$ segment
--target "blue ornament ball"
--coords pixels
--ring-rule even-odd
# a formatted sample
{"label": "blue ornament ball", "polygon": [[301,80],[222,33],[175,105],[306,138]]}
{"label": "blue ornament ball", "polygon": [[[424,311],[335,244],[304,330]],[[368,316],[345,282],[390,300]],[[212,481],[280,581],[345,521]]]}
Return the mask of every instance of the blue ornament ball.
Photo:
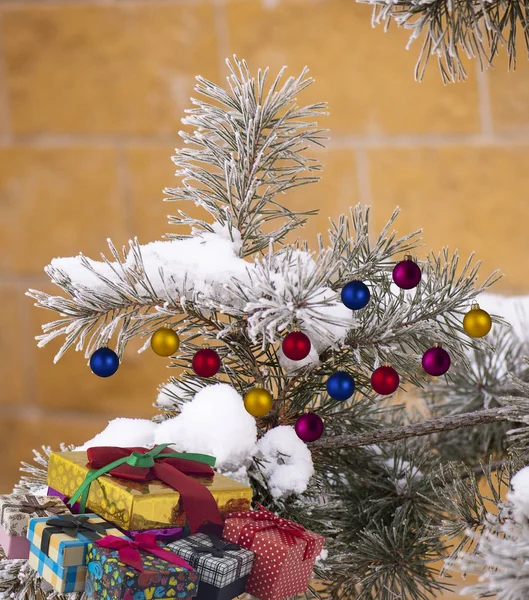
{"label": "blue ornament ball", "polygon": [[90,358],[90,368],[94,374],[100,377],[109,377],[117,372],[119,365],[119,359],[116,353],[112,350],[106,347],[102,347],[95,351]]}
{"label": "blue ornament ball", "polygon": [[355,280],[346,284],[343,288],[341,294],[341,298],[344,305],[351,310],[359,310],[365,307],[368,303],[370,299],[370,292],[368,287],[361,281]]}
{"label": "blue ornament ball", "polygon": [[338,371],[329,377],[326,383],[327,391],[330,397],[336,400],[344,401],[350,398],[353,394],[355,389],[355,385],[353,377],[344,371]]}

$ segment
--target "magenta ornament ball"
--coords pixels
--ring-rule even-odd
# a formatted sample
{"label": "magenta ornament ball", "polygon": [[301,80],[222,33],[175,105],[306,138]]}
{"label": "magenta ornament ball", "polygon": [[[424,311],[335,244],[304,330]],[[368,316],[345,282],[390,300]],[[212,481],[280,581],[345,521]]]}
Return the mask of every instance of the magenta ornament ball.
{"label": "magenta ornament ball", "polygon": [[320,438],[324,430],[324,424],[322,419],[315,413],[308,412],[298,418],[295,425],[295,432],[300,439],[305,442],[312,442]]}
{"label": "magenta ornament ball", "polygon": [[432,347],[424,353],[422,360],[422,365],[425,372],[433,376],[440,376],[444,374],[449,370],[451,363],[450,357],[447,351],[440,347]]}
{"label": "magenta ornament ball", "polygon": [[400,288],[406,290],[411,289],[417,286],[421,280],[421,270],[418,264],[411,259],[405,259],[396,264],[392,273],[394,283]]}

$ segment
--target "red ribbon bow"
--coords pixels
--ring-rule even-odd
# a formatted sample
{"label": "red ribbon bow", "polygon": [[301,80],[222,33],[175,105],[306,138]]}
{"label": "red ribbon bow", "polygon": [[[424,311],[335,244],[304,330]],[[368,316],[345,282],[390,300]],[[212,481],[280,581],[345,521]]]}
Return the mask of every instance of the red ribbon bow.
{"label": "red ribbon bow", "polygon": [[[209,465],[200,462],[182,458],[162,458],[162,454],[170,454],[171,450],[163,450],[154,462],[154,466],[147,468],[123,464],[111,470],[110,475],[119,478],[142,482],[158,479],[180,493],[182,504],[186,514],[191,533],[195,533],[204,522],[210,522],[219,525],[223,524],[218,506],[209,489],[204,485],[190,476],[205,478],[212,478],[215,473]],[[134,453],[144,454],[149,451],[145,448],[94,447],[87,450],[87,455],[91,469],[99,469],[119,459],[129,456]]]}
{"label": "red ribbon bow", "polygon": [[145,570],[140,552],[145,552],[158,557],[170,563],[184,568],[190,571],[194,571],[190,564],[179,556],[171,552],[160,547],[156,543],[156,536],[153,534],[137,534],[134,541],[114,536],[107,536],[95,542],[97,546],[113,550],[118,550],[119,560],[123,563],[132,567],[141,572]]}
{"label": "red ribbon bow", "polygon": [[286,542],[291,546],[297,544],[297,538],[305,540],[307,543],[303,558],[305,560],[312,557],[315,551],[315,540],[310,532],[300,525],[278,516],[269,511],[261,505],[257,503],[259,510],[252,510],[241,512],[229,513],[225,518],[248,518],[254,521],[261,521],[264,523],[260,526],[255,523],[249,523],[244,526],[239,535],[238,544],[248,549],[251,549],[254,537],[260,531],[265,531],[271,529],[276,529],[284,533]]}

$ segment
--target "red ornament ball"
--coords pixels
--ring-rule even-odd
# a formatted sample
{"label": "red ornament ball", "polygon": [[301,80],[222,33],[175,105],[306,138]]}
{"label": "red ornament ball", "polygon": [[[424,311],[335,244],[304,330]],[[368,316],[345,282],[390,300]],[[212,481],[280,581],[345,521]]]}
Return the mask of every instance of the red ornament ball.
{"label": "red ornament ball", "polygon": [[291,360],[296,361],[302,360],[309,355],[311,348],[311,342],[307,335],[300,331],[293,331],[286,335],[282,343],[282,350],[285,356]]}
{"label": "red ornament ball", "polygon": [[393,280],[398,287],[406,290],[411,289],[417,286],[421,280],[422,273],[418,264],[409,257],[396,264],[392,272]]}
{"label": "red ornament ball", "polygon": [[192,368],[197,375],[204,378],[208,378],[217,374],[221,365],[220,357],[215,350],[208,348],[202,348],[201,350],[197,351],[192,360]]}
{"label": "red ornament ball", "polygon": [[433,376],[440,376],[444,374],[449,370],[451,363],[450,357],[447,351],[438,346],[434,346],[425,352],[422,358],[422,365],[425,372]]}
{"label": "red ornament ball", "polygon": [[295,432],[300,439],[305,442],[312,442],[320,438],[324,430],[323,420],[315,413],[308,412],[298,418],[295,424]]}
{"label": "red ornament ball", "polygon": [[400,379],[396,370],[390,366],[385,365],[378,368],[372,373],[371,380],[372,389],[378,394],[383,395],[389,395],[394,393],[398,388],[400,383]]}

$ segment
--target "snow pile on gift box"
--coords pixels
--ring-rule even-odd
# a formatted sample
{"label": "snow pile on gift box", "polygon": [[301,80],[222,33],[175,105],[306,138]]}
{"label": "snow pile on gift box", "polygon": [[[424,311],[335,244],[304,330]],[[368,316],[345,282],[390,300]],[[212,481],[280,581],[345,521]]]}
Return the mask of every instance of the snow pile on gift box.
{"label": "snow pile on gift box", "polygon": [[90,447],[103,446],[126,447],[136,446],[149,447],[168,442],[175,451],[207,453],[216,457],[216,470],[244,483],[248,482],[247,469],[256,457],[260,462],[263,475],[267,480],[270,491],[276,499],[294,493],[300,494],[304,492],[314,471],[310,450],[297,436],[291,426],[283,426],[272,429],[258,440],[255,419],[245,410],[242,397],[228,384],[218,383],[204,388],[183,405],[180,414],[158,424],[148,420],[119,418],[110,422],[106,429],[77,449],[85,450]]}

